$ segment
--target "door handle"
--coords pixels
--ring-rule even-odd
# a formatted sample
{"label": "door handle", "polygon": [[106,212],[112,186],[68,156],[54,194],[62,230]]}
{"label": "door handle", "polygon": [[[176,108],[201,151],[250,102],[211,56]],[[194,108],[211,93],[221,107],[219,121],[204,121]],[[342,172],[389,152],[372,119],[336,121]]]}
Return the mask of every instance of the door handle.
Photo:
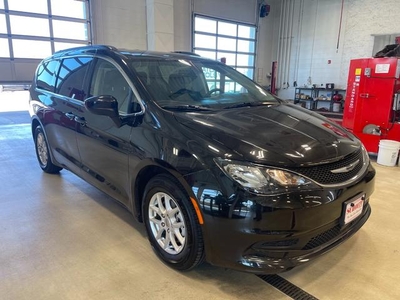
{"label": "door handle", "polygon": [[65,113],[65,115],[68,119],[73,120],[83,126],[87,125],[86,124],[86,121],[84,117],[80,117],[74,114],[75,113],[67,112],[69,113]]}
{"label": "door handle", "polygon": [[65,114],[65,115],[68,119],[73,120],[76,116],[76,115],[70,112],[66,113]]}
{"label": "door handle", "polygon": [[84,117],[80,117],[75,115],[74,120],[81,125],[84,126],[86,125],[86,121]]}

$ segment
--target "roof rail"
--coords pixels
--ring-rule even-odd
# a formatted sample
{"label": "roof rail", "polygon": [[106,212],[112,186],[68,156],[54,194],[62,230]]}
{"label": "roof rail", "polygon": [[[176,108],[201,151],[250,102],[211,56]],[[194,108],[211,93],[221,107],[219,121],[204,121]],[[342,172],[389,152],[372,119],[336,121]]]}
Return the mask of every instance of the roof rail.
{"label": "roof rail", "polygon": [[183,54],[191,55],[200,57],[200,55],[196,53],[188,51],[172,51],[172,53]]}
{"label": "roof rail", "polygon": [[62,55],[69,55],[81,52],[100,50],[117,51],[119,50],[116,47],[108,45],[87,45],[79,47],[78,47],[60,50],[55,52],[52,57],[56,57]]}
{"label": "roof rail", "polygon": [[92,45],[95,47],[101,48],[105,49],[103,48],[110,50],[115,51],[119,50],[115,47],[110,45]]}

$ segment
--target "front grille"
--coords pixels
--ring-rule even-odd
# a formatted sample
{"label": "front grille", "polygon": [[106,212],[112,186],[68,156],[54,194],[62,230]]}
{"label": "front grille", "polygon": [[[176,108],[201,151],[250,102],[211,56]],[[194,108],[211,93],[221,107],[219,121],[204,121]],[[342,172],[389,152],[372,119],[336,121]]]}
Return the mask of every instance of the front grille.
{"label": "front grille", "polygon": [[322,245],[328,242],[333,239],[339,235],[341,229],[340,225],[336,225],[336,226],[310,239],[310,241],[301,249],[304,250],[308,250],[313,249]]}
{"label": "front grille", "polygon": [[[357,175],[360,171],[363,165],[363,159],[361,150],[347,156],[343,159],[337,162],[333,163],[309,167],[291,168],[291,170],[309,178],[321,184],[333,184],[342,183],[352,178]],[[340,173],[335,174],[330,171],[333,170],[345,167],[358,160],[359,158],[359,162],[354,169],[348,172]]]}

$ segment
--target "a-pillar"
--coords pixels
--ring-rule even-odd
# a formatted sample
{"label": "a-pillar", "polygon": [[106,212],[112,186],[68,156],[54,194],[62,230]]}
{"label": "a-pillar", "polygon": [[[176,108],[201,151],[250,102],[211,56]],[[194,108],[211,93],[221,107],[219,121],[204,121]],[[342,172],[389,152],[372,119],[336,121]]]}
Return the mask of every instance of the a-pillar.
{"label": "a-pillar", "polygon": [[146,0],[147,26],[147,44],[148,50],[159,51],[174,51],[174,11],[173,0]]}

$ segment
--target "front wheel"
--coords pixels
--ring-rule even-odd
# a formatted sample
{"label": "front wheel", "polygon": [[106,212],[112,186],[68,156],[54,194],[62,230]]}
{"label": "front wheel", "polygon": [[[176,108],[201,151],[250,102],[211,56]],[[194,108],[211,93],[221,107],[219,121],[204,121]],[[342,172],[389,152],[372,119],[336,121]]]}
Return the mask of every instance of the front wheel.
{"label": "front wheel", "polygon": [[54,173],[58,173],[62,168],[55,165],[52,163],[51,158],[47,141],[41,126],[37,126],[34,133],[35,148],[38,161],[41,168],[44,172],[54,174]]}
{"label": "front wheel", "polygon": [[149,240],[157,256],[166,264],[175,269],[183,271],[192,269],[202,262],[204,255],[204,249],[202,233],[197,216],[188,196],[178,183],[170,177],[166,175],[157,175],[147,184],[144,196],[143,207],[143,212],[144,220]]}

